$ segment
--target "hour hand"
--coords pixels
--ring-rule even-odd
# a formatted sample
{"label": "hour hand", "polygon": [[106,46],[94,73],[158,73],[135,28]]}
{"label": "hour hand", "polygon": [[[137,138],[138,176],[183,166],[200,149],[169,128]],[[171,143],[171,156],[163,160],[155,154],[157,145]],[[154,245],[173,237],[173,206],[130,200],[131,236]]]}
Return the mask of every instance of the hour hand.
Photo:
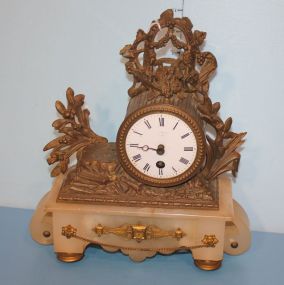
{"label": "hour hand", "polygon": [[152,148],[147,145],[141,146],[138,145],[140,144],[130,144],[130,147],[134,147],[142,149],[144,151],[148,151],[149,149],[152,150],[157,151],[157,149]]}
{"label": "hour hand", "polygon": [[153,150],[155,151],[160,155],[164,154],[164,145],[159,145],[158,148],[152,148],[147,145],[141,146],[138,145],[140,144],[130,144],[130,147],[134,147],[142,149],[144,151]]}
{"label": "hour hand", "polygon": [[148,151],[149,149],[152,150],[156,151],[156,149],[152,148],[147,145],[143,145],[145,146],[139,147],[140,148],[144,151]]}

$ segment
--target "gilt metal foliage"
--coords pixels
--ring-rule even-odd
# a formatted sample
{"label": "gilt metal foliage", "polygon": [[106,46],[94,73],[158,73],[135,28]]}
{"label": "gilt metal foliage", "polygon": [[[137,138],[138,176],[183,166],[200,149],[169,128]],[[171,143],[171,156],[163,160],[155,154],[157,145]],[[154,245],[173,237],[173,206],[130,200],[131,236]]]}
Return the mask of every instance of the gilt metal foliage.
{"label": "gilt metal foliage", "polygon": [[[246,133],[236,133],[231,130],[232,121],[230,117],[223,121],[219,114],[220,102],[213,103],[208,94],[210,77],[217,68],[217,61],[212,53],[200,51],[206,36],[206,32],[192,31],[192,22],[187,18],[174,18],[172,10],[166,10],[157,21],[153,22],[148,32],[138,30],[135,41],[131,44],[125,46],[121,51],[121,55],[127,59],[126,66],[127,72],[133,76],[133,85],[127,90],[131,100],[132,99],[146,93],[149,104],[158,99],[165,103],[175,100],[182,101],[190,96],[193,105],[202,122],[212,127],[215,133],[209,134],[204,127],[206,138],[206,159],[200,172],[190,180],[182,185],[175,187],[175,191],[168,189],[148,187],[136,181],[125,173],[117,161],[110,162],[98,161],[79,161],[76,168],[70,172],[59,194],[59,201],[78,201],[108,204],[130,204],[130,198],[133,206],[146,205],[150,206],[179,207],[176,203],[181,198],[180,207],[193,207],[218,207],[215,180],[220,174],[230,171],[236,176],[240,159],[240,155],[237,149],[243,144]],[[49,164],[57,163],[50,174],[56,176],[67,171],[71,155],[79,151],[83,154],[88,145],[107,144],[107,139],[98,135],[91,130],[89,123],[89,110],[83,109],[84,95],[75,95],[72,89],[68,88],[66,92],[67,106],[59,101],[56,102],[56,108],[62,117],[53,122],[53,128],[63,135],[48,143],[43,150],[52,150],[47,160]],[[158,57],[158,50],[170,44],[179,51],[176,58]],[[159,31],[162,36],[157,38]],[[152,205],[153,201],[157,204]]]}
{"label": "gilt metal foliage", "polygon": [[91,130],[89,122],[89,115],[90,113],[88,109],[83,109],[84,99],[85,96],[81,94],[75,96],[72,88],[68,88],[66,92],[67,103],[67,107],[60,101],[56,101],[55,106],[62,118],[55,120],[52,125],[59,133],[63,133],[63,135],[51,141],[44,147],[44,151],[52,149],[52,150],[47,159],[48,164],[58,163],[51,172],[51,176],[57,176],[61,173],[65,173],[67,171],[70,160],[70,156],[88,145],[94,143],[106,143],[107,139],[98,135]]}

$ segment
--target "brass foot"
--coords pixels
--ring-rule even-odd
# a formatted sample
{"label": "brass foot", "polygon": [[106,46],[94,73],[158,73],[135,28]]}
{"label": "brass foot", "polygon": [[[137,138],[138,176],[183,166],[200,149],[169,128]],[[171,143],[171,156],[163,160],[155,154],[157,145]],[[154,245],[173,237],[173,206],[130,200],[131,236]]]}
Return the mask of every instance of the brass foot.
{"label": "brass foot", "polygon": [[57,259],[63,262],[69,263],[74,262],[81,260],[84,256],[84,254],[82,253],[70,253],[60,252],[55,253],[57,254]]}
{"label": "brass foot", "polygon": [[195,265],[200,269],[208,271],[216,270],[220,268],[222,264],[222,260],[215,261],[207,260],[194,260]]}

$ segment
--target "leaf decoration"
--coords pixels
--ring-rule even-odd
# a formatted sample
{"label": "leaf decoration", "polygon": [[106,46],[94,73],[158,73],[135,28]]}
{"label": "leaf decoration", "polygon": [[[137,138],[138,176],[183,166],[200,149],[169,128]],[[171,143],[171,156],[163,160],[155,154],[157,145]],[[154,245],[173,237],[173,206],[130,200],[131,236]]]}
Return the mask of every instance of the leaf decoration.
{"label": "leaf decoration", "polygon": [[220,103],[218,102],[212,104],[212,102],[208,95],[206,95],[201,97],[198,101],[197,108],[200,114],[201,118],[215,129],[215,140],[208,136],[206,136],[207,142],[207,157],[205,165],[202,171],[203,176],[210,181],[214,179],[219,175],[230,170],[234,176],[236,176],[240,159],[240,155],[237,151],[238,147],[243,144],[244,140],[243,139],[246,133],[242,133],[238,134],[230,131],[232,124],[232,118],[230,117],[223,122],[221,118],[219,117],[218,112],[220,108]]}
{"label": "leaf decoration", "polygon": [[232,118],[230,117],[225,121],[224,128],[224,132],[228,132],[230,130],[232,123]]}
{"label": "leaf decoration", "polygon": [[55,105],[56,109],[63,117],[54,121],[52,125],[57,132],[65,134],[60,137],[56,138],[48,143],[43,150],[46,151],[52,149],[51,153],[47,159],[48,164],[53,164],[57,162],[57,164],[51,172],[51,176],[57,176],[61,173],[66,173],[70,159],[70,156],[88,145],[92,143],[107,143],[107,139],[98,135],[91,130],[89,122],[89,110],[82,108],[85,96],[81,94],[75,96],[72,88],[68,88],[66,92],[67,104],[67,108],[61,101],[56,101]]}
{"label": "leaf decoration", "polygon": [[223,173],[228,171],[232,171],[233,176],[236,176],[240,159],[240,155],[236,150],[238,147],[244,143],[243,137],[247,134],[245,133],[241,133],[237,135],[236,135],[234,139],[233,139],[226,145],[225,150],[225,151],[222,157],[216,161],[211,169],[209,176],[208,174],[208,179],[211,180],[215,178],[219,175]]}
{"label": "leaf decoration", "polygon": [[219,111],[220,107],[220,103],[219,102],[215,102],[212,106],[212,110],[215,112],[213,113],[217,113]]}
{"label": "leaf decoration", "polygon": [[51,176],[54,177],[58,176],[61,172],[61,168],[59,164],[57,165],[53,168],[51,172]]}
{"label": "leaf decoration", "polygon": [[[193,31],[193,26],[191,22],[187,17],[175,18],[173,10],[169,9],[161,14],[159,19],[153,23],[147,33],[140,29],[137,32],[134,43],[124,46],[119,53],[128,60],[125,64],[127,72],[133,76],[133,83],[127,92],[131,98],[143,93],[147,92],[147,99],[150,101],[160,96],[167,98],[175,96],[179,99],[184,99],[186,93],[191,93],[197,91],[203,94],[207,94],[209,87],[209,78],[217,67],[217,62],[213,54],[209,52],[202,52],[201,47],[206,37],[206,33],[198,30]],[[177,58],[162,56],[158,50],[164,47],[170,42],[174,49],[178,50]],[[164,33],[160,36],[159,32],[163,29]],[[183,34],[183,41],[179,38]]]}
{"label": "leaf decoration", "polygon": [[207,167],[211,167],[214,161],[214,157],[216,156],[216,147],[214,143],[214,141],[211,137],[207,135],[206,138],[208,143],[207,146],[207,156],[206,165]]}
{"label": "leaf decoration", "polygon": [[55,121],[52,123],[52,125],[56,130],[58,130],[64,125],[69,123],[67,120],[63,119],[59,119]]}
{"label": "leaf decoration", "polygon": [[57,111],[63,116],[66,112],[67,111],[64,105],[60,101],[56,101],[55,106]]}

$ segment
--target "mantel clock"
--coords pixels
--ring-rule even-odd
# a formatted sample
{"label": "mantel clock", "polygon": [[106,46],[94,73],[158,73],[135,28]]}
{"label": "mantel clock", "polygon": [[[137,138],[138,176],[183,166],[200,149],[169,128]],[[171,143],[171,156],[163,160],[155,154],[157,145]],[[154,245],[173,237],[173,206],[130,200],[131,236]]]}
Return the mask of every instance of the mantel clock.
{"label": "mantel clock", "polygon": [[[158,253],[169,254],[179,251],[190,251],[196,265],[203,270],[212,270],[220,267],[224,252],[234,255],[242,253],[247,250],[250,244],[250,233],[247,215],[238,203],[232,200],[230,171],[234,177],[238,170],[240,155],[237,149],[243,144],[246,133],[236,133],[231,130],[232,118],[222,120],[219,114],[220,104],[212,102],[208,94],[210,76],[216,71],[217,63],[214,54],[200,50],[207,33],[196,30],[192,31],[192,22],[187,18],[175,18],[172,10],[165,10],[157,21],[153,21],[147,33],[140,28],[133,43],[125,46],[119,53],[125,58],[126,71],[133,77],[133,85],[128,89],[129,101],[125,118],[118,131],[116,142],[111,142],[91,130],[89,123],[89,111],[83,107],[84,95],[75,95],[71,87],[66,90],[67,106],[58,100],[55,105],[62,118],[53,121],[53,126],[61,135],[47,144],[43,150],[51,150],[47,160],[49,164],[56,164],[50,173],[55,179],[53,187],[41,200],[31,222],[31,232],[33,239],[42,244],[52,244],[59,260],[67,262],[79,261],[84,255],[85,248],[90,244],[96,244],[111,252],[120,250],[134,261],[141,261]],[[74,166],[68,167],[70,158],[75,153],[78,163]],[[177,52],[169,56],[167,52],[169,46]]]}

